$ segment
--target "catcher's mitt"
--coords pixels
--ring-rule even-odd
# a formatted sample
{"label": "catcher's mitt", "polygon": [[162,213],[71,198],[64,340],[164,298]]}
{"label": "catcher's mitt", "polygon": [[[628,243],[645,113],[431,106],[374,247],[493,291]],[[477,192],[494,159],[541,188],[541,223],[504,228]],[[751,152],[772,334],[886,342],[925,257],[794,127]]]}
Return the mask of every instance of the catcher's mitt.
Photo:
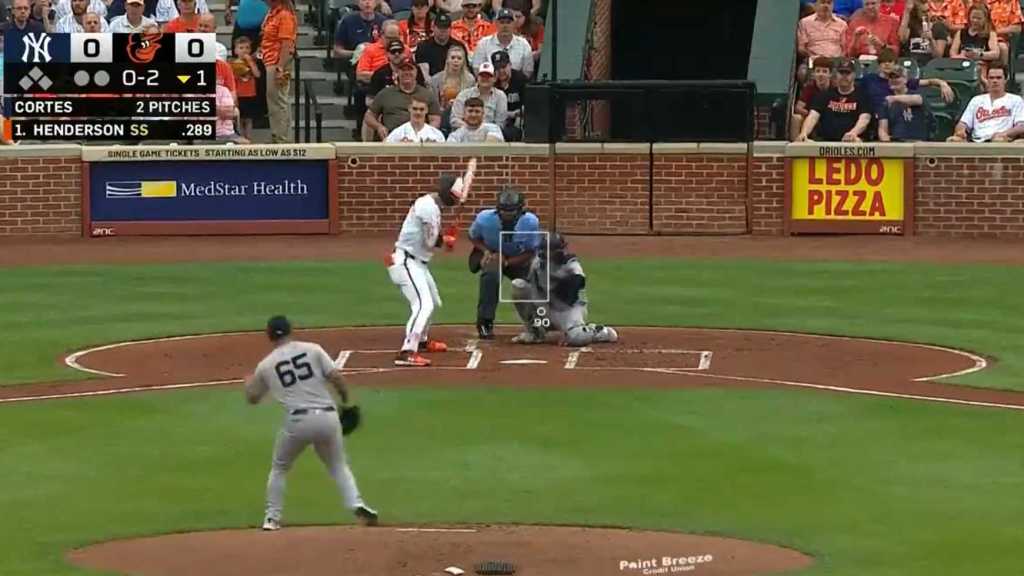
{"label": "catcher's mitt", "polygon": [[360,408],[355,405],[351,406],[343,406],[339,413],[339,418],[342,428],[343,435],[348,435],[359,427],[361,420],[361,415]]}

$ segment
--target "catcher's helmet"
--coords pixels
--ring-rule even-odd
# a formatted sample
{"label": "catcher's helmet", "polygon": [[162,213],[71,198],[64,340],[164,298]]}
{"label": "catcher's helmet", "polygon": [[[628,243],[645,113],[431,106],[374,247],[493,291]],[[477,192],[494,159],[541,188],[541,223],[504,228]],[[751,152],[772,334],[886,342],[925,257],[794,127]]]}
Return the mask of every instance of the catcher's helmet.
{"label": "catcher's helmet", "polygon": [[523,214],[525,203],[525,199],[522,193],[516,189],[510,186],[505,186],[498,195],[497,202],[497,209],[500,217],[506,221],[512,221],[517,220]]}

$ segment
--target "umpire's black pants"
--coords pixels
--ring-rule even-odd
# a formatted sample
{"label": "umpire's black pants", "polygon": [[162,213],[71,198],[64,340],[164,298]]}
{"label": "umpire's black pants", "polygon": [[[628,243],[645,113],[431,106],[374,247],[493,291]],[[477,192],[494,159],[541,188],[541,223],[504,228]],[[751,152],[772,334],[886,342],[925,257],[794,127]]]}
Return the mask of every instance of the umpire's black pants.
{"label": "umpire's black pants", "polygon": [[477,319],[477,324],[486,323],[491,325],[494,321],[499,300],[499,290],[502,273],[510,279],[527,278],[530,268],[530,262],[528,261],[518,266],[510,266],[501,271],[496,269],[488,270],[481,270],[480,274]]}

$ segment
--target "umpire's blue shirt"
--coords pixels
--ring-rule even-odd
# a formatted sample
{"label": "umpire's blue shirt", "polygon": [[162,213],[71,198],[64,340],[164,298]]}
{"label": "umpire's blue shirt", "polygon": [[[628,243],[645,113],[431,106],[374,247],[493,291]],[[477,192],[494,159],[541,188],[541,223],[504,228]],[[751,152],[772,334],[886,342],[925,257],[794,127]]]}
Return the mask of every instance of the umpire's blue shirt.
{"label": "umpire's blue shirt", "polygon": [[[537,252],[541,245],[541,237],[538,217],[531,212],[525,212],[517,221],[514,230],[505,234],[500,240],[502,253],[506,256],[516,256],[528,251]],[[482,241],[490,251],[497,252],[499,248],[499,239],[502,228],[501,219],[496,209],[488,209],[480,212],[476,217],[469,230],[470,238]]]}

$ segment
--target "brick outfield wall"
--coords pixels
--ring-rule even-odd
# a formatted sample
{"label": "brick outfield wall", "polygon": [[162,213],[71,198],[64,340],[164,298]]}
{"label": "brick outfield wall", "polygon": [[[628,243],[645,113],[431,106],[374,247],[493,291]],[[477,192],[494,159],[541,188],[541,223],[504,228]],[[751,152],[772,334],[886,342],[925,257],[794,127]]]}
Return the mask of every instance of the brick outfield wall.
{"label": "brick outfield wall", "polygon": [[71,157],[11,157],[0,155],[0,236],[33,235],[78,235],[81,231],[81,161],[78,155]]}
{"label": "brick outfield wall", "polygon": [[952,158],[920,157],[915,159],[916,203],[915,212],[917,234],[935,236],[1024,237],[1024,157],[1013,157]]}
{"label": "brick outfield wall", "polygon": [[[529,209],[536,211],[546,226],[569,233],[630,234],[737,234],[778,235],[783,233],[786,152],[803,145],[757,142],[750,163],[744,147],[688,144],[655,144],[653,157],[643,145],[559,145],[553,161],[546,145],[429,148],[338,144],[338,198],[342,232],[393,232],[403,219],[413,198],[434,187],[439,171],[460,171],[471,155],[481,159],[475,195],[459,214],[459,223],[464,229],[478,209],[492,205],[499,186],[512,181],[527,193]],[[929,144],[915,146],[915,234],[934,236],[1024,238],[1024,147],[1010,146]],[[0,148],[0,236],[80,235],[82,168],[78,146]],[[886,157],[885,146],[878,145],[877,156]]]}
{"label": "brick outfield wall", "polygon": [[[526,192],[528,208],[536,212],[546,226],[568,233],[614,234],[741,234],[747,231],[746,156],[734,153],[701,153],[696,145],[656,145],[667,149],[663,152],[656,151],[653,160],[646,145],[582,145],[568,145],[551,160],[547,155],[479,156],[478,174],[471,199],[459,213],[458,222],[465,228],[479,209],[492,206],[499,186],[510,181]],[[412,201],[425,191],[434,189],[439,171],[462,171],[469,156],[405,155],[378,155],[342,146],[338,162],[339,209],[342,232],[392,232],[404,218]],[[552,169],[554,170],[554,196],[550,185]],[[652,209],[652,167],[653,171],[653,214]]]}

